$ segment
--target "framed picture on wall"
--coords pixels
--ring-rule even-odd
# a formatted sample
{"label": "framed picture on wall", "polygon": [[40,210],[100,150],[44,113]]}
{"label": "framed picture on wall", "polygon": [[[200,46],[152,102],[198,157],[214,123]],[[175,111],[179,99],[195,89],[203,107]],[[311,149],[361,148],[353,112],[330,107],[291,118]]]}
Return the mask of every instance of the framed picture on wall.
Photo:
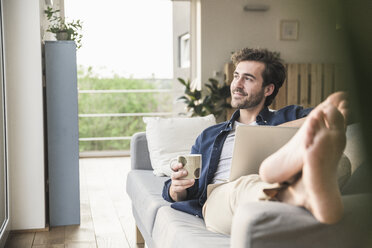
{"label": "framed picture on wall", "polygon": [[298,40],[299,32],[299,21],[295,20],[281,20],[280,23],[280,40]]}
{"label": "framed picture on wall", "polygon": [[189,33],[185,33],[185,34],[179,36],[179,67],[184,68],[189,68],[190,66],[190,35]]}

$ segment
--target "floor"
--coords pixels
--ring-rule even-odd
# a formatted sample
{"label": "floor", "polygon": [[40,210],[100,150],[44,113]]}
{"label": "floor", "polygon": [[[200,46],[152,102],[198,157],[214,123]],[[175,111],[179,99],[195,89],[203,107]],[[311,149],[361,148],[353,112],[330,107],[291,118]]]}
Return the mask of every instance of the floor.
{"label": "floor", "polygon": [[80,159],[80,175],[81,221],[80,226],[51,227],[49,231],[39,232],[11,233],[6,244],[6,248],[97,248],[115,247],[126,248],[132,248],[137,247],[135,244],[135,226],[132,214],[130,200],[125,191],[126,180],[126,176],[130,169],[130,157],[122,157],[120,158]]}

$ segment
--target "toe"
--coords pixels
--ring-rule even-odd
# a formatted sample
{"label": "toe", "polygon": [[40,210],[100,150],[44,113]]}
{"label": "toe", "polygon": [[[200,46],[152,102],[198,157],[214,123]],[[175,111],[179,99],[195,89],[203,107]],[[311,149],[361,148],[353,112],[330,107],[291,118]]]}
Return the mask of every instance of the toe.
{"label": "toe", "polygon": [[343,130],[344,128],[344,119],[343,115],[339,112],[337,108],[331,105],[328,105],[324,110],[325,119],[327,124],[328,128],[332,129],[336,129]]}

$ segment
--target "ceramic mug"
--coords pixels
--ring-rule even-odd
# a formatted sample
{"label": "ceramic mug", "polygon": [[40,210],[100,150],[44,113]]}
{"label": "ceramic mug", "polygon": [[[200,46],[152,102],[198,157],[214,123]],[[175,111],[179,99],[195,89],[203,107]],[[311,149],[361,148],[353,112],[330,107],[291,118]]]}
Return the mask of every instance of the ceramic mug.
{"label": "ceramic mug", "polygon": [[182,164],[185,170],[187,170],[188,174],[180,179],[197,179],[200,177],[202,161],[202,155],[200,154],[190,154],[188,155],[181,155],[177,156],[177,158],[172,160],[173,162],[176,161]]}

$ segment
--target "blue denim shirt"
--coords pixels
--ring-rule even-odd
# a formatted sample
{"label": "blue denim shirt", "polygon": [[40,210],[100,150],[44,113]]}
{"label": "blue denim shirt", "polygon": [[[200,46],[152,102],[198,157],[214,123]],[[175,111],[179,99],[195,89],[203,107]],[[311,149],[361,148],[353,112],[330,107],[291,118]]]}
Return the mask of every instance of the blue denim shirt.
{"label": "blue denim shirt", "polygon": [[[173,201],[169,194],[169,188],[171,184],[171,179],[167,180],[164,186],[162,195],[165,200],[172,202],[171,207],[178,210],[203,218],[202,213],[202,207],[206,201],[207,189],[207,185],[211,183],[218,166],[221,153],[224,142],[228,134],[232,129],[234,121],[235,121],[239,118],[240,114],[239,110],[237,110],[229,121],[223,122],[210,127],[206,129],[199,135],[191,149],[191,154],[202,154],[202,171],[199,179],[195,180],[195,184],[191,187],[187,189],[187,197],[184,201],[176,202]],[[256,119],[257,125],[268,125],[275,126],[286,122],[295,120],[307,116],[312,109],[305,109],[299,106],[291,105],[276,111],[271,111],[266,107],[260,112]]]}

